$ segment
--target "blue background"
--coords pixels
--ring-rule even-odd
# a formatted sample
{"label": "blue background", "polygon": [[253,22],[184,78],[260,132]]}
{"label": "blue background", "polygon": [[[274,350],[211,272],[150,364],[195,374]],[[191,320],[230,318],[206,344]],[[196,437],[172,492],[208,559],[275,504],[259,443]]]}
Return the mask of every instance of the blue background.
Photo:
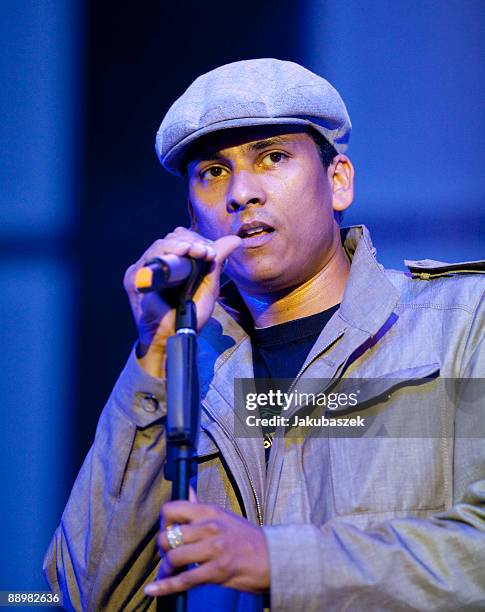
{"label": "blue background", "polygon": [[93,434],[99,413],[136,337],[121,282],[124,270],[154,239],[186,221],[183,182],[163,172],[153,152],[154,134],[167,107],[198,74],[225,62],[254,57],[276,57],[298,61],[326,77],[342,92],[354,124],[349,154],[356,165],[356,201],[344,221],[369,225],[382,263],[400,269],[402,258],[455,260],[484,259],[485,132],[484,107],[485,4],[480,0],[380,0],[247,2],[236,5],[144,2],[140,10],[114,2],[42,1],[17,0],[4,8],[1,24],[0,161],[0,449],[1,507],[0,589],[46,589],[41,573],[42,558]]}

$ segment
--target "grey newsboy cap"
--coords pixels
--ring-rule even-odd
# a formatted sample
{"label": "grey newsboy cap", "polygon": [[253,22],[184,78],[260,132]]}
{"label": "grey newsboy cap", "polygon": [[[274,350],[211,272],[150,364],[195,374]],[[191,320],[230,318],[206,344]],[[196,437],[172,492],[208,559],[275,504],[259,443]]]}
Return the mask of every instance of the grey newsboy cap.
{"label": "grey newsboy cap", "polygon": [[240,61],[221,66],[197,78],[167,112],[157,133],[155,149],[162,164],[170,173],[181,174],[184,160],[190,146],[200,137],[223,129],[270,124],[308,125],[317,130],[340,152],[346,151],[351,129],[351,122],[344,103],[336,89],[326,80],[294,62],[268,58]]}

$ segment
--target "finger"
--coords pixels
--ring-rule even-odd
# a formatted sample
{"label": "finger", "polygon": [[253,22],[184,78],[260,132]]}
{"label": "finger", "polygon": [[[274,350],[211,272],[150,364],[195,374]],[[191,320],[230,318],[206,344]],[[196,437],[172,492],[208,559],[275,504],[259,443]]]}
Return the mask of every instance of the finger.
{"label": "finger", "polygon": [[212,244],[213,240],[194,231],[189,229],[185,228],[178,227],[170,233],[165,236],[165,239],[185,240],[191,243],[194,242],[201,242],[205,244]]}
{"label": "finger", "polygon": [[213,562],[209,562],[189,570],[185,571],[173,576],[147,584],[144,589],[145,593],[151,596],[161,596],[184,591],[201,584],[208,583],[220,584],[224,578],[223,571],[219,564]]}
{"label": "finger", "polygon": [[158,256],[162,256],[168,254],[185,255],[190,248],[192,241],[173,238],[166,238],[154,244],[152,248],[148,249],[143,258],[143,262]]}
{"label": "finger", "polygon": [[189,501],[180,500],[166,502],[162,507],[161,512],[161,521],[163,528],[167,525],[175,523],[190,523],[195,521],[199,521],[211,518],[217,516],[221,511],[219,507],[207,504],[193,503]]}
{"label": "finger", "polygon": [[205,520],[216,516],[222,511],[217,505],[195,503],[184,500],[167,501],[162,507],[161,512],[162,525],[169,525],[175,523],[190,523]]}
{"label": "finger", "polygon": [[189,486],[189,501],[192,503],[198,503],[198,501],[196,493],[192,486]]}
{"label": "finger", "polygon": [[123,284],[124,288],[127,292],[131,294],[135,294],[136,290],[134,280],[136,274],[137,268],[137,264],[132,264],[134,265],[129,266],[125,272],[123,279]]}
{"label": "finger", "polygon": [[205,243],[201,240],[186,239],[182,239],[175,237],[168,238],[158,241],[150,248],[146,252],[139,263],[144,266],[147,261],[156,257],[160,257],[164,255],[171,254],[182,256],[187,254],[196,257],[205,256],[206,252],[213,250],[209,243]]}
{"label": "finger", "polygon": [[[195,523],[187,523],[178,526],[182,533],[183,546],[194,543],[206,538],[218,535],[222,532],[223,528],[221,523],[218,519],[212,518],[210,519]],[[163,529],[158,536],[158,544],[165,552],[171,550],[167,536],[167,529]]]}
{"label": "finger", "polygon": [[188,253],[189,256],[196,258],[203,258],[209,261],[215,258],[216,252],[213,246],[209,243],[194,242],[190,246]]}
{"label": "finger", "polygon": [[173,569],[196,563],[202,563],[215,558],[218,554],[214,551],[219,549],[219,542],[213,542],[214,538],[199,541],[193,544],[183,545],[167,552],[162,561],[162,564],[169,574],[173,573]]}
{"label": "finger", "polygon": [[173,234],[178,235],[187,235],[193,238],[200,238],[202,234],[200,234],[193,229],[185,227],[179,226],[172,231]]}
{"label": "finger", "polygon": [[239,236],[233,235],[227,235],[215,241],[213,245],[217,253],[216,258],[216,262],[221,263],[235,250],[242,245],[242,240]]}

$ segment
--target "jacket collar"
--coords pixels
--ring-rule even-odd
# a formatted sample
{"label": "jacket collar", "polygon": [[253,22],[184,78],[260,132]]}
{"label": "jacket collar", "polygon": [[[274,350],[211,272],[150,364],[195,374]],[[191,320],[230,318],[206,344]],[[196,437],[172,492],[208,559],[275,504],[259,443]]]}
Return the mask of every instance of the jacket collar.
{"label": "jacket collar", "polygon": [[398,320],[394,310],[399,300],[399,292],[389,280],[382,265],[375,260],[376,251],[372,243],[369,232],[364,225],[341,229],[342,245],[351,264],[349,275],[340,307],[324,328],[307,357],[302,369],[303,377],[329,381],[343,375],[348,367],[376,343],[393,325]]}
{"label": "jacket collar", "polygon": [[378,263],[375,257],[376,251],[372,243],[369,231],[364,225],[342,228],[341,233],[343,247],[351,263],[350,273],[338,315],[351,326],[363,330],[370,336],[374,336],[379,330],[387,319],[399,300],[399,292],[389,280],[382,265]]}

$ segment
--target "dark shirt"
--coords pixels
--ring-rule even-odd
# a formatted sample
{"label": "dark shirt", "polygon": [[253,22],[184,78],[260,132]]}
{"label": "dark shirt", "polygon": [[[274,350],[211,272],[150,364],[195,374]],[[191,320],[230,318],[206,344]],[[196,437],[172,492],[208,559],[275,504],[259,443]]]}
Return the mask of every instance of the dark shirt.
{"label": "dark shirt", "polygon": [[[306,317],[265,328],[253,329],[252,335],[254,377],[256,381],[256,388],[258,392],[267,392],[269,388],[275,388],[274,384],[272,385],[265,381],[278,379],[276,387],[282,391],[286,391],[299,372],[309,352],[328,321],[340,305],[335,305],[325,311]],[[275,427],[264,427],[263,430],[266,459],[267,461]],[[260,410],[260,416],[264,418],[279,414],[280,410],[278,407],[269,407]]]}

